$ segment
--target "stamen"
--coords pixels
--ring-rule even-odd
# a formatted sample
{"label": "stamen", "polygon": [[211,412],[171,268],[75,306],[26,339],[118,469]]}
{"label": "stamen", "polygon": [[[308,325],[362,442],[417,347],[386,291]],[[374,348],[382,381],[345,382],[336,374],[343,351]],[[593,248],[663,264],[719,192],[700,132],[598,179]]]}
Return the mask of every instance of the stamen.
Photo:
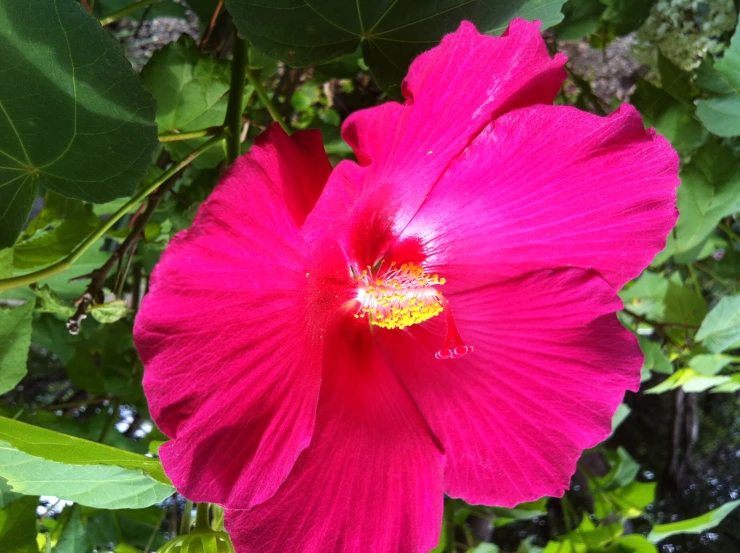
{"label": "stamen", "polygon": [[404,263],[398,268],[394,262],[381,276],[376,276],[382,265],[380,261],[376,266],[364,271],[359,275],[353,270],[353,275],[365,285],[359,287],[357,299],[360,307],[354,318],[363,318],[367,314],[370,324],[388,329],[403,329],[409,326],[423,322],[445,311],[447,315],[447,334],[443,348],[434,354],[437,359],[456,359],[473,352],[473,346],[466,345],[461,338],[454,322],[448,302],[437,287],[445,284],[445,279],[435,274],[428,274],[419,266],[413,263]]}
{"label": "stamen", "polygon": [[361,305],[361,314],[368,314],[371,324],[389,329],[402,329],[429,319],[442,312],[442,296],[434,286],[444,284],[444,279],[425,273],[422,268],[412,263],[406,263],[397,268],[392,262],[389,269],[381,278],[372,278],[365,270],[359,277],[367,284],[358,290],[358,299]]}

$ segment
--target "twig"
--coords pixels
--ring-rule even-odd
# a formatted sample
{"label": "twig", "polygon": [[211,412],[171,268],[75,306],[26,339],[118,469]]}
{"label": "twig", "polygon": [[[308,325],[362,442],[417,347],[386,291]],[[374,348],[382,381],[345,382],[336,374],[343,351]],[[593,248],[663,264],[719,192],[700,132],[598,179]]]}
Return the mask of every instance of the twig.
{"label": "twig", "polygon": [[245,65],[245,74],[246,78],[254,88],[256,93],[260,100],[267,110],[274,121],[280,124],[280,125],[287,134],[291,135],[291,130],[290,128],[283,119],[277,109],[268,96],[262,84],[249,67]]}
{"label": "twig", "polygon": [[222,9],[223,8],[224,0],[219,0],[214,10],[212,15],[207,29],[204,35],[199,44],[199,49],[202,49],[203,47],[208,41],[212,33]]}
{"label": "twig", "polygon": [[185,140],[215,135],[223,131],[223,127],[216,126],[193,131],[181,132],[176,132],[160,135],[158,138],[161,143]]}
{"label": "twig", "polygon": [[167,180],[153,193],[149,196],[146,209],[136,219],[131,230],[123,242],[119,245],[105,264],[88,275],[91,281],[81,298],[76,311],[68,320],[66,324],[70,334],[75,335],[79,333],[81,323],[87,316],[87,312],[92,305],[102,303],[104,298],[103,287],[109,273],[115,265],[128,255],[132,256],[138,242],[143,234],[147,224],[167,192],[175,183],[184,169],[181,169]]}
{"label": "twig", "polygon": [[699,326],[680,323],[659,322],[655,321],[633,312],[626,308],[622,309],[626,314],[635,319],[639,321],[657,328],[657,327],[676,328],[691,330],[698,330]]}

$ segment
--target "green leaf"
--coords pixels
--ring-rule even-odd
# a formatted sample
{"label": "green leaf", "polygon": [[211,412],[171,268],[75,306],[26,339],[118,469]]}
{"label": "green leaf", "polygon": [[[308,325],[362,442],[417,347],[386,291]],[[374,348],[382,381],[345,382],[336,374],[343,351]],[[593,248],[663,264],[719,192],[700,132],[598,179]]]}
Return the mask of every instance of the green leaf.
{"label": "green leaf", "polygon": [[500,549],[494,544],[490,543],[481,543],[473,548],[468,549],[466,553],[499,553]]}
{"label": "green leaf", "polygon": [[56,546],[53,550],[53,553],[89,553],[92,549],[92,545],[90,541],[80,515],[80,507],[74,504],[71,508],[72,511],[71,515],[65,524]]}
{"label": "green leaf", "polygon": [[706,313],[706,305],[703,298],[694,290],[683,285],[677,272],[669,279],[661,275],[646,271],[630,286],[622,290],[619,294],[625,304],[625,308],[634,313],[645,316],[652,320],[659,322],[683,324],[700,324]]}
{"label": "green leaf", "polygon": [[635,518],[641,516],[649,504],[655,500],[656,483],[632,482],[626,486],[606,492],[598,491],[594,493],[594,511],[598,519],[606,519],[613,513],[617,514],[621,517],[626,518]]}
{"label": "green leaf", "polygon": [[740,135],[740,32],[736,31],[731,42],[730,47],[726,49],[722,57],[714,63],[713,67],[708,64],[703,65],[696,84],[712,92],[719,93],[720,96],[696,101],[697,115],[709,131],[719,136],[730,137]]}
{"label": "green leaf", "polygon": [[709,351],[717,353],[732,349],[740,345],[740,295],[723,297],[715,307],[711,310],[702,323],[696,336],[697,340],[702,341],[704,345]]}
{"label": "green leaf", "polygon": [[692,357],[688,362],[689,367],[699,374],[710,376],[716,375],[733,361],[733,358],[727,355],[717,354],[712,355],[708,354],[702,354]]}
{"label": "green leaf", "polygon": [[629,416],[631,412],[631,408],[626,404],[622,403],[619,406],[613,416],[612,421],[612,435],[616,430],[624,421]]}
{"label": "green leaf", "polygon": [[568,0],[563,8],[564,21],[555,27],[555,31],[558,37],[563,40],[577,40],[587,36],[597,31],[601,24],[601,16],[607,7],[598,0]]}
{"label": "green leaf", "polygon": [[695,154],[690,164],[684,168],[681,174],[682,184],[678,191],[678,207],[680,216],[674,231],[676,253],[687,251],[701,244],[714,230],[718,222],[724,217],[740,209],[740,164],[730,149],[714,141],[710,141]]}
{"label": "green leaf", "polygon": [[36,509],[38,502],[38,497],[23,497],[0,510],[0,551],[7,553],[38,553],[39,551],[36,539],[37,534],[36,527]]}
{"label": "green leaf", "polygon": [[661,320],[665,313],[665,298],[668,292],[669,282],[665,277],[649,271],[646,271],[630,285],[622,290],[619,294],[624,303],[626,308],[635,313],[656,320]]}
{"label": "green leaf", "polygon": [[228,100],[227,92],[230,86],[230,63],[199,52],[196,44],[192,37],[184,33],[177,42],[170,43],[155,53],[143,69],[141,76],[143,85],[152,95],[157,102],[157,110],[156,121],[160,134],[167,132],[197,130],[223,124]]}
{"label": "green leaf", "polygon": [[673,371],[673,365],[662,352],[660,345],[643,336],[638,336],[638,341],[641,349],[645,357],[640,380],[645,381],[650,379],[653,371],[663,374],[671,374]]}
{"label": "green leaf", "polygon": [[715,387],[711,391],[711,393],[734,393],[740,390],[740,372],[735,374],[731,375],[729,380]]}
{"label": "green leaf", "polygon": [[607,7],[602,17],[603,20],[610,24],[611,28],[615,34],[621,36],[629,33],[638,28],[647,18],[653,5],[656,0],[601,0]]}
{"label": "green leaf", "polygon": [[718,508],[698,517],[678,522],[654,526],[647,539],[653,543],[657,543],[668,537],[677,534],[698,534],[704,531],[715,527],[740,504],[740,500],[736,500],[725,504]]}
{"label": "green leaf", "polygon": [[[700,121],[696,118],[692,104],[678,101],[667,92],[642,79],[638,79],[638,85],[631,99],[632,103],[637,107],[643,117],[646,127],[654,127],[658,133],[662,135],[670,141],[672,146],[683,156],[687,156],[706,141],[709,134]],[[672,85],[670,90],[676,90],[676,86]]]}
{"label": "green leaf", "polygon": [[79,465],[98,465],[119,467],[131,471],[138,471],[157,482],[170,486],[171,484],[158,460],[86,440],[81,439],[6,418],[0,416],[0,440],[7,442],[20,451],[43,459],[60,463]]}
{"label": "green leaf", "polygon": [[[191,36],[183,34],[177,42],[170,43],[155,53],[142,70],[141,78],[145,87],[157,101],[158,108],[156,120],[160,134],[198,130],[223,124],[228,102],[228,91],[230,87],[230,62],[201,53]],[[209,138],[202,138],[165,143],[165,148],[177,160],[183,159]],[[223,149],[215,148],[206,153],[206,158],[196,160],[195,166],[205,168],[215,166],[224,158]]]}
{"label": "green leaf", "polygon": [[74,357],[66,366],[68,376],[77,386],[89,392],[100,395],[109,394],[130,401],[143,400],[142,380],[143,368],[134,348],[131,325],[120,322],[116,322],[99,328],[83,343],[78,346]]}
{"label": "green leaf", "polygon": [[680,387],[684,392],[695,393],[703,392],[717,386],[725,383],[729,381],[731,377],[725,376],[708,376],[698,373],[690,368],[680,369],[658,385],[645,391],[646,394],[654,394],[663,393]]}
{"label": "green leaf", "polygon": [[562,536],[564,540],[571,543],[575,551],[580,551],[583,549],[577,546],[585,546],[589,549],[597,549],[606,544],[611,542],[622,535],[624,531],[621,523],[614,523],[596,527],[588,518],[588,516],[584,514],[582,521],[577,529]]}
{"label": "green leaf", "polygon": [[496,517],[493,522],[495,527],[499,527],[516,520],[531,520],[547,514],[546,506],[549,498],[545,497],[535,501],[520,504],[513,508],[493,507],[489,509]]}
{"label": "green leaf", "polygon": [[4,478],[0,477],[0,509],[4,508],[12,502],[22,497],[24,497],[20,494],[13,492],[10,486]]}
{"label": "green leaf", "polygon": [[[93,214],[91,206],[86,206],[81,201],[64,198],[48,191],[44,208],[33,221],[34,225],[24,232],[14,249],[13,265],[19,269],[31,269],[41,266],[50,265],[66,256],[91,233],[97,228],[100,223],[99,219]],[[50,226],[55,228],[47,230]]]}
{"label": "green leaf", "polygon": [[406,0],[359,0],[352,2],[337,0],[310,4],[300,0],[285,0],[269,3],[259,0],[226,0],[227,9],[233,16],[239,32],[265,53],[291,65],[300,67],[327,62],[353,52],[362,44],[364,59],[372,71],[377,83],[391,94],[399,96],[400,83],[414,57],[437,44],[444,34],[455,31],[462,20],[470,20],[483,32],[500,34],[517,14],[528,19],[541,19],[545,28],[559,22],[563,18],[559,11],[565,0],[446,0],[434,2],[421,2]]}
{"label": "green leaf", "polygon": [[[60,299],[75,300],[81,296],[87,288],[89,281],[85,279],[74,280],[80,277],[86,275],[99,268],[108,260],[111,254],[102,250],[105,240],[101,239],[82,255],[80,259],[69,269],[52,277],[40,281],[39,286],[47,284]],[[29,287],[23,287],[0,292],[0,298],[13,299],[35,299],[36,295]]]}
{"label": "green leaf", "polygon": [[[148,547],[151,551],[155,551],[166,541],[163,536],[158,530],[166,513],[160,507],[152,506],[144,509],[117,509],[113,511],[106,510],[101,511],[83,507],[82,514],[89,512],[87,527],[91,542],[96,545],[124,543],[144,549]],[[150,538],[153,534],[155,537],[149,545]]]}
{"label": "green leaf", "polygon": [[94,319],[100,323],[109,324],[120,320],[129,314],[130,311],[127,307],[125,301],[121,300],[117,300],[92,306],[89,310],[89,312]]}
{"label": "green leaf", "polygon": [[609,491],[626,486],[634,481],[639,471],[640,466],[629,454],[624,448],[620,447],[615,452],[611,451],[606,452],[606,456],[611,466],[610,470],[605,476],[594,479],[600,490]]}
{"label": "green leaf", "polygon": [[130,194],[144,175],[156,147],[155,104],[143,88],[116,39],[97,22],[79,3],[72,0],[28,0],[20,2],[0,2],[0,27],[3,37],[0,47],[0,149],[0,225],[0,247],[12,245],[20,232],[40,185],[63,195],[88,201],[101,202]]}
{"label": "green leaf", "polygon": [[[109,464],[95,464],[96,457],[87,457],[87,451],[76,458],[84,464],[68,464],[52,461],[25,453],[7,442],[0,440],[0,471],[3,477],[7,479],[14,491],[28,495],[51,495],[90,506],[101,508],[139,508],[149,506],[164,500],[175,491],[172,487],[157,481],[140,470],[132,470]],[[48,444],[44,444],[45,452],[49,452]],[[100,447],[109,447],[89,442]]]}
{"label": "green leaf", "polygon": [[658,549],[643,536],[639,534],[630,534],[616,539],[612,545],[606,550],[609,553],[658,553]]}
{"label": "green leaf", "polygon": [[10,308],[0,308],[0,395],[14,388],[27,372],[26,366],[31,339],[32,327],[33,302],[27,302],[22,305]]}

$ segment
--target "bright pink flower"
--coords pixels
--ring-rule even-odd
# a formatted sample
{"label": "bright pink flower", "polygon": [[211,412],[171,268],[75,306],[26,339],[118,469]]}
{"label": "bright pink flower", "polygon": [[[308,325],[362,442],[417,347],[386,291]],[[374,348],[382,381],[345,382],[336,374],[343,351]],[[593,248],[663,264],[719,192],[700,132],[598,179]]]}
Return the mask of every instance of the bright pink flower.
{"label": "bright pink flower", "polygon": [[666,141],[644,128],[636,110],[627,105],[605,118],[550,104],[564,78],[563,56],[549,57],[536,25],[516,19],[502,38],[482,36],[468,23],[413,62],[403,88],[406,100],[355,113],[342,128],[360,163],[343,162],[332,172],[317,131],[298,132],[288,138],[278,126],[270,127],[232,168],[200,210],[191,229],[175,237],[160,261],[136,324],[136,342],[146,367],[144,383],[154,419],[171,440],[159,450],[167,473],[186,498],[228,505],[228,527],[239,551],[269,553],[417,553],[433,549],[439,536],[444,493],[476,503],[510,506],[545,495],[559,495],[567,487],[579,454],[609,435],[611,417],[627,389],[637,390],[642,357],[633,336],[620,325],[614,313],[622,306],[614,291],[641,271],[661,248],[676,218],[677,157]]}

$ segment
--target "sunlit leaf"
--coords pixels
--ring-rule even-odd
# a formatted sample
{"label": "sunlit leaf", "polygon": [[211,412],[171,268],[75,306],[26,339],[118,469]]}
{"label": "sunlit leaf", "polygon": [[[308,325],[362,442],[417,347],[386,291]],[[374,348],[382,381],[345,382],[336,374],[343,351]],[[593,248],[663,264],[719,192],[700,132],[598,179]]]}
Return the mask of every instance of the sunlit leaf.
{"label": "sunlit leaf", "polygon": [[15,307],[0,307],[0,395],[14,388],[26,373],[26,364],[31,340],[32,324],[33,302],[28,302]]}
{"label": "sunlit leaf", "polygon": [[8,443],[14,448],[26,454],[54,462],[78,465],[99,465],[119,467],[131,471],[138,471],[159,483],[171,485],[158,460],[86,440],[81,439],[6,418],[0,416],[0,439]]}
{"label": "sunlit leaf", "polygon": [[740,295],[723,297],[716,306],[711,310],[702,323],[696,337],[698,341],[702,341],[706,348],[713,352],[721,352],[731,349],[740,345]]}
{"label": "sunlit leaf", "polygon": [[698,81],[699,85],[712,92],[719,93],[719,96],[696,101],[697,115],[709,131],[719,136],[728,137],[740,135],[740,34],[736,31],[729,48],[727,48],[720,59],[713,66],[706,64],[703,68],[703,73]]}
{"label": "sunlit leaf", "polygon": [[678,522],[654,526],[647,538],[653,543],[657,543],[668,537],[677,534],[698,534],[706,530],[714,528],[720,523],[740,504],[740,500],[736,500],[727,503],[718,508],[698,517],[685,520]]}

